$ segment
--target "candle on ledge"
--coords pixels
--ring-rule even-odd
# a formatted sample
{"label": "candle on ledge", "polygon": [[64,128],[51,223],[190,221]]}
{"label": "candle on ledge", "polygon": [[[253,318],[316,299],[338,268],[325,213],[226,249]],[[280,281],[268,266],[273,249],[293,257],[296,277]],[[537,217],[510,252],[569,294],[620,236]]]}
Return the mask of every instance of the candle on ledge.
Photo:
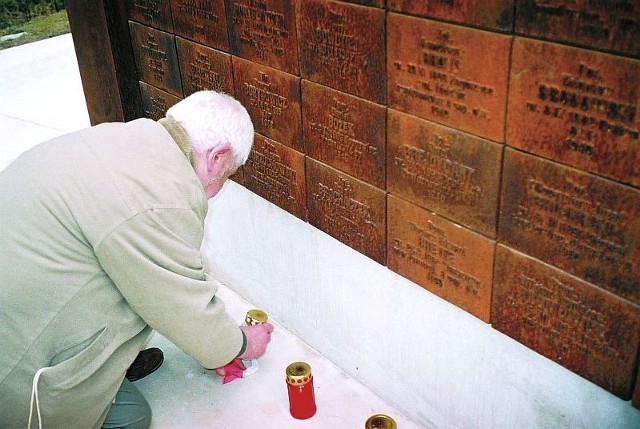
{"label": "candle on ledge", "polygon": [[[246,312],[245,323],[247,326],[251,326],[266,323],[268,319],[267,313],[261,310],[257,309],[253,309]],[[243,372],[243,379],[255,373],[259,368],[258,359],[254,359],[252,360],[242,360],[246,368]]]}
{"label": "candle on ledge", "polygon": [[286,377],[290,407],[290,414],[297,419],[307,419],[311,417],[316,413],[316,409],[313,380],[310,366],[304,362],[295,362],[286,367]]}

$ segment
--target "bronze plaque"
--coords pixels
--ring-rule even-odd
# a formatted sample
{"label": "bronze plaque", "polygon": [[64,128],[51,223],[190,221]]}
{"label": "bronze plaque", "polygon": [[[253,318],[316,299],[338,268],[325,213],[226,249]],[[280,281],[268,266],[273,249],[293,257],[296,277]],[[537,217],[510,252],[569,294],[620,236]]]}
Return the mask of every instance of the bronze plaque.
{"label": "bronze plaque", "polygon": [[387,191],[405,198],[427,209],[432,210],[456,222],[466,226],[492,238],[496,237],[498,200],[500,185],[503,145],[492,142],[403,113],[388,109],[387,160]]}
{"label": "bronze plaque", "polygon": [[135,61],[139,79],[179,97],[183,95],[174,35],[129,21],[129,24]]}
{"label": "bronze plaque", "polygon": [[169,32],[173,32],[173,24],[170,4],[169,0],[126,0],[126,5],[129,19],[155,28]]}
{"label": "bronze plaque", "polygon": [[298,28],[300,44],[300,64],[302,77],[382,104],[386,103],[385,48],[385,10],[333,1],[317,0],[305,0],[297,3],[298,17]]}
{"label": "bronze plaque", "polygon": [[229,45],[226,16],[224,2],[219,0],[171,0],[171,5],[173,16],[173,20],[176,34],[210,47],[229,52]]}
{"label": "bronze plaque", "polygon": [[514,0],[447,0],[425,1],[403,0],[387,0],[388,8],[392,10],[424,17],[440,19],[497,30],[512,31],[514,24]]}
{"label": "bronze plaque", "polygon": [[248,160],[244,167],[244,184],[248,189],[271,202],[302,220],[306,220],[305,187],[305,156],[288,147],[260,135],[256,133],[253,147]]}
{"label": "bronze plaque", "polygon": [[640,307],[566,273],[500,244],[496,252],[496,262],[491,321],[493,327],[568,369],[626,400],[630,399],[635,377],[638,349],[640,345]]}
{"label": "bronze plaque", "polygon": [[300,70],[299,66],[298,47],[294,7],[295,0],[225,0],[226,6],[230,48],[232,53],[246,59],[258,62],[292,74],[299,75]]}
{"label": "bronze plaque", "polygon": [[172,106],[181,100],[181,99],[162,90],[156,88],[144,82],[140,81],[139,83],[140,87],[144,117],[146,117],[157,121],[158,120],[165,117],[166,111]]}
{"label": "bronze plaque", "polygon": [[347,3],[360,4],[360,5],[376,7],[381,8],[385,8],[385,4],[387,0],[341,0]]}
{"label": "bronze plaque", "polygon": [[230,179],[239,184],[239,185],[246,186],[246,184],[244,172],[244,166],[241,166],[233,175],[228,178]]}
{"label": "bronze plaque", "polygon": [[385,189],[385,158],[386,108],[371,102],[303,79],[302,84],[302,103],[303,125],[306,153],[310,156],[355,177],[382,189]]}
{"label": "bronze plaque", "polygon": [[388,268],[411,280],[424,288],[484,321],[489,323],[495,242],[469,230],[446,220],[426,210],[389,193],[388,198],[388,229],[387,240]]}
{"label": "bronze plaque", "polygon": [[380,264],[385,264],[386,211],[385,192],[355,178],[340,172],[307,156],[306,163],[306,182],[307,204],[309,223],[350,247],[367,256]]}
{"label": "bronze plaque", "polygon": [[390,13],[387,20],[387,47],[388,99],[390,107],[499,142],[504,142],[504,127],[510,50],[512,37],[413,17]]}
{"label": "bronze plaque", "polygon": [[225,93],[230,95],[234,95],[234,90],[231,55],[187,40],[176,36],[176,43],[180,66],[184,93],[185,97],[199,90],[212,90]]}
{"label": "bronze plaque", "polygon": [[559,41],[573,43],[599,49],[608,50],[640,57],[640,2],[633,0],[518,0],[518,6],[516,12],[515,28],[518,33]]}
{"label": "bronze plaque", "polygon": [[290,74],[234,56],[233,61],[234,82],[236,98],[246,107],[252,119],[256,131],[266,136],[298,151],[303,152],[300,85],[300,78]]}
{"label": "bronze plaque", "polygon": [[502,196],[499,226],[499,240],[518,250],[556,266],[632,301],[640,304],[640,191],[590,174],[507,148],[505,155]]}
{"label": "bronze plaque", "polygon": [[507,128],[507,143],[512,146],[589,171],[597,173],[636,186],[640,185],[640,67],[640,61],[538,41],[516,38],[513,50]]}

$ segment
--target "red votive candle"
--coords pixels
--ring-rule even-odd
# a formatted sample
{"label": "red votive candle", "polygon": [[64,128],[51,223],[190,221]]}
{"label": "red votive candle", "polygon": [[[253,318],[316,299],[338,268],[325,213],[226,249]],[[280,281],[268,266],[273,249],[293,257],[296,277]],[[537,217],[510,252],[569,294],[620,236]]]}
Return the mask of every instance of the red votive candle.
{"label": "red votive candle", "polygon": [[297,419],[307,419],[313,416],[316,412],[316,408],[313,381],[310,366],[304,362],[294,362],[287,367],[286,372],[286,377],[290,407],[290,414]]}

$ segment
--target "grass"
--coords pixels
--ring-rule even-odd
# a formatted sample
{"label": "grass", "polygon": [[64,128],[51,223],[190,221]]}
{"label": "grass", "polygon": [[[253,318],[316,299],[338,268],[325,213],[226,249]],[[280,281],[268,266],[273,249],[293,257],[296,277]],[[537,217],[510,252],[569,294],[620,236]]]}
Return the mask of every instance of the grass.
{"label": "grass", "polygon": [[0,42],[0,50],[33,42],[68,33],[70,32],[68,20],[66,11],[64,10],[49,15],[37,17],[25,23],[8,27],[0,30],[0,37],[6,35],[15,34],[23,32],[28,33],[18,38]]}

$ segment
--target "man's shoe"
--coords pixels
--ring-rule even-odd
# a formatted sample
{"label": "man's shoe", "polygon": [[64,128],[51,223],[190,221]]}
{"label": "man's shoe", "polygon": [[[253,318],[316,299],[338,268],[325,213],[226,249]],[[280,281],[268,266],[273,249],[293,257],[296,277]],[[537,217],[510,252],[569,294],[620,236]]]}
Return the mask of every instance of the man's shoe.
{"label": "man's shoe", "polygon": [[134,361],[128,369],[126,373],[126,378],[132,382],[143,378],[152,373],[162,365],[164,359],[163,352],[158,348],[150,348],[140,352]]}

